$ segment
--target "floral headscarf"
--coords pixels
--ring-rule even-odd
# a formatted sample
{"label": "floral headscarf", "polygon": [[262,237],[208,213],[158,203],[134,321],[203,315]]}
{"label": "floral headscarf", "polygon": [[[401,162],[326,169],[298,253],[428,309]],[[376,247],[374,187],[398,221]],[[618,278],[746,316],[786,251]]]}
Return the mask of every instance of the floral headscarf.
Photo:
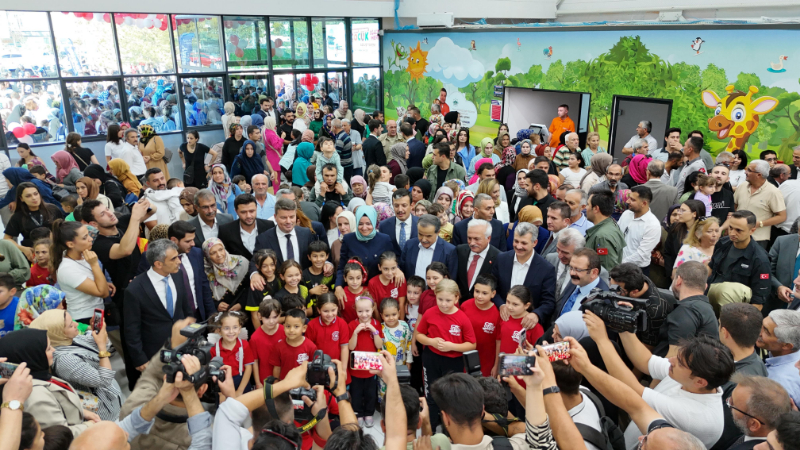
{"label": "floral headscarf", "polygon": [[[367,242],[373,239],[377,235],[378,214],[376,210],[373,206],[365,205],[358,208],[355,214],[356,220],[356,227],[355,234],[358,241]],[[367,236],[362,235],[358,229],[358,225],[363,217],[367,217],[373,225],[373,231]]]}
{"label": "floral headscarf", "polygon": [[249,264],[248,260],[242,256],[236,255],[232,255],[226,251],[225,258],[222,264],[217,264],[212,262],[209,256],[213,247],[217,245],[224,245],[220,239],[216,238],[209,238],[203,244],[202,249],[205,256],[204,262],[205,272],[209,281],[214,299],[218,301],[222,299],[228,292],[235,293],[238,289],[241,283],[247,275]]}
{"label": "floral headscarf", "polygon": [[14,329],[17,330],[28,327],[33,321],[46,311],[50,310],[57,309],[65,298],[66,294],[50,285],[45,284],[25,289],[19,297],[14,320]]}
{"label": "floral headscarf", "polygon": [[523,173],[527,174],[528,170],[524,169],[518,170],[515,176],[513,188],[514,188],[514,192],[517,198],[528,198],[528,192],[526,188],[519,186],[518,180],[520,175],[518,174]]}
{"label": "floral headscarf", "polygon": [[146,146],[149,141],[152,137],[156,136],[156,131],[154,127],[148,124],[140,124],[138,129],[140,136],[140,143]]}
{"label": "floral headscarf", "polygon": [[[227,213],[227,200],[230,195],[232,190],[231,185],[231,180],[224,165],[222,164],[214,164],[211,169],[212,176],[210,180],[210,188],[216,199],[218,208],[220,208],[223,213]],[[219,167],[223,170],[224,175],[224,179],[223,183],[217,183],[213,178],[213,169]]]}
{"label": "floral headscarf", "polygon": [[382,221],[395,216],[393,209],[388,203],[378,202],[373,205],[378,214],[377,222],[375,226],[377,227]]}
{"label": "floral headscarf", "polygon": [[467,190],[461,190],[463,191],[459,194],[456,207],[457,207],[456,215],[463,220],[467,218],[463,216],[462,210],[463,206],[466,201],[474,202],[474,195],[471,191]]}

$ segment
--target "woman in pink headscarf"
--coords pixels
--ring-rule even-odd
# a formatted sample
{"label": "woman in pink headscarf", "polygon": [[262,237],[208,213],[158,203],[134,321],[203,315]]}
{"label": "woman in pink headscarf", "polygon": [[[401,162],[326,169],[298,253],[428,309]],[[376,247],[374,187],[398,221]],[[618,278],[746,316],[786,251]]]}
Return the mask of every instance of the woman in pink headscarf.
{"label": "woman in pink headscarf", "polygon": [[61,150],[56,152],[55,152],[51,158],[56,167],[56,179],[58,183],[71,186],[75,186],[75,181],[82,177],[79,167],[71,155],[67,151]]}
{"label": "woman in pink headscarf", "polygon": [[648,178],[647,173],[647,166],[652,159],[652,158],[646,155],[639,154],[634,156],[628,166],[628,174],[621,181],[626,183],[630,187],[646,183]]}
{"label": "woman in pink headscarf", "polygon": [[469,184],[474,184],[479,178],[479,176],[477,172],[481,165],[485,163],[493,164],[492,157],[487,157],[489,158],[484,158],[477,160],[474,167],[476,172],[470,179]]}

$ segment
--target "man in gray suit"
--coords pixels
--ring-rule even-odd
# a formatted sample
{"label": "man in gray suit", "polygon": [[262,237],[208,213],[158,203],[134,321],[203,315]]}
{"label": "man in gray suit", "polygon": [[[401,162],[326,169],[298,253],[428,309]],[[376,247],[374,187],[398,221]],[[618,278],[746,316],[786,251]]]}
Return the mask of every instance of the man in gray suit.
{"label": "man in gray suit", "polygon": [[555,201],[549,205],[546,212],[547,228],[551,233],[541,253],[543,257],[556,252],[556,243],[561,232],[570,227],[571,221],[571,208],[567,203],[560,201]]}
{"label": "man in gray suit", "polygon": [[[561,231],[556,242],[556,251],[545,256],[545,259],[556,268],[556,289],[555,294],[556,298],[561,298],[561,296],[570,283],[570,261],[575,251],[585,246],[585,239],[577,229],[568,228]],[[599,276],[605,284],[608,284],[609,275],[607,270],[601,267]]]}
{"label": "man in gray suit", "polygon": [[663,183],[661,179],[664,172],[664,162],[654,158],[647,166],[648,181],[643,185],[651,189],[653,198],[650,204],[650,210],[655,216],[662,223],[670,207],[677,203],[677,188]]}
{"label": "man in gray suit", "polygon": [[187,222],[195,227],[195,246],[202,249],[202,245],[206,239],[213,237],[218,237],[219,227],[233,221],[233,216],[222,213],[218,213],[217,208],[216,200],[212,192],[207,189],[202,189],[195,194],[194,203],[197,215]]}
{"label": "man in gray suit", "polygon": [[771,265],[773,293],[777,295],[778,299],[786,303],[800,303],[800,301],[793,302],[791,295],[794,289],[794,280],[798,275],[798,271],[800,271],[800,258],[798,258],[798,249],[800,246],[800,234],[791,234],[784,236],[778,237],[772,247],[769,253],[769,257]]}

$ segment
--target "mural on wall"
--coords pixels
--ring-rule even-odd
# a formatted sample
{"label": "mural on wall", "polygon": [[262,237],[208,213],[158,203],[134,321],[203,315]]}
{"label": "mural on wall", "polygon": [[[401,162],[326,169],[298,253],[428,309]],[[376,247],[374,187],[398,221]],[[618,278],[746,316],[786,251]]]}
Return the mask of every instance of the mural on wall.
{"label": "mural on wall", "polygon": [[724,150],[743,149],[752,157],[767,149],[775,150],[782,160],[791,162],[791,148],[800,144],[800,69],[793,61],[800,61],[800,51],[794,43],[800,41],[800,30],[774,29],[710,29],[701,31],[687,29],[584,31],[560,31],[387,32],[383,44],[384,104],[387,118],[394,118],[410,104],[417,105],[426,117],[443,86],[447,91],[447,105],[461,113],[462,124],[471,127],[470,137],[473,144],[488,136],[495,136],[499,123],[491,120],[492,101],[502,100],[495,96],[495,87],[508,86],[587,92],[592,94],[589,130],[599,132],[603,141],[607,141],[613,95],[673,99],[671,126],[681,127],[685,133],[695,129],[702,130],[707,138],[707,148],[714,154]]}

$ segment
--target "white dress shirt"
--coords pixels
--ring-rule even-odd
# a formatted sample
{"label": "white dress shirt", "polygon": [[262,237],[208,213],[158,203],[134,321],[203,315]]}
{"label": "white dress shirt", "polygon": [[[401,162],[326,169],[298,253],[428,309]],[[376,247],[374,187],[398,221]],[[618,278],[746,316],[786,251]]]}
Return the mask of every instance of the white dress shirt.
{"label": "white dress shirt", "polygon": [[278,227],[276,227],[276,231],[282,255],[284,261],[288,259],[287,254],[287,235],[291,237],[292,247],[293,245],[294,260],[302,265],[300,251],[299,247],[296,233],[294,229],[289,233],[285,233]]}
{"label": "white dress shirt", "polygon": [[254,252],[256,242],[256,238],[258,234],[258,228],[254,224],[253,230],[250,232],[245,231],[240,225],[240,234],[243,244],[248,251],[252,253]]}
{"label": "white dress shirt", "polygon": [[[164,281],[165,277],[159,274],[152,268],[147,271],[147,274],[154,287],[156,293],[165,309],[168,310],[167,306],[166,287]],[[175,283],[171,276],[168,276],[168,281],[172,295],[173,309],[173,315],[177,308],[177,291]]]}
{"label": "white dress shirt", "polygon": [[473,277],[469,282],[469,288],[472,288],[477,278],[488,253],[490,246],[491,245],[487,245],[485,249],[481,253],[477,253],[470,251],[466,266],[468,271],[476,255],[479,257],[478,260]]}
{"label": "white dress shirt", "polygon": [[[400,221],[399,219],[396,219],[396,237],[398,244],[401,242],[400,235],[401,237],[401,224],[404,223],[406,224],[405,229],[406,238],[406,242],[411,239],[411,231],[413,222],[412,215],[408,215],[410,216],[404,221]],[[401,247],[401,251],[403,250]]]}
{"label": "white dress shirt", "polygon": [[182,266],[186,272],[187,277],[189,281],[191,292],[194,299],[195,305],[195,310],[197,306],[197,302],[195,286],[194,274],[192,266],[188,256],[188,254],[182,254],[181,257]]}
{"label": "white dress shirt", "polygon": [[524,263],[519,262],[517,255],[515,254],[513,263],[511,280],[510,287],[513,287],[519,285],[524,285],[524,282],[530,268],[531,263],[535,254],[534,250],[528,260]]}
{"label": "white dress shirt", "polygon": [[649,266],[651,261],[651,253],[659,242],[661,237],[661,226],[658,220],[653,213],[650,211],[635,219],[633,211],[629,210],[623,213],[618,222],[619,227],[625,238],[626,246],[623,250],[622,259],[621,263],[632,263],[642,268]]}
{"label": "white dress shirt", "polygon": [[434,252],[436,245],[435,241],[430,247],[426,249],[420,242],[419,247],[419,252],[417,258],[415,269],[415,275],[419,276],[424,279],[426,279],[426,275],[427,267],[431,264]]}
{"label": "white dress shirt", "polygon": [[215,216],[213,227],[209,227],[201,218],[199,221],[204,237],[207,241],[210,238],[214,238],[218,237],[218,224]]}

